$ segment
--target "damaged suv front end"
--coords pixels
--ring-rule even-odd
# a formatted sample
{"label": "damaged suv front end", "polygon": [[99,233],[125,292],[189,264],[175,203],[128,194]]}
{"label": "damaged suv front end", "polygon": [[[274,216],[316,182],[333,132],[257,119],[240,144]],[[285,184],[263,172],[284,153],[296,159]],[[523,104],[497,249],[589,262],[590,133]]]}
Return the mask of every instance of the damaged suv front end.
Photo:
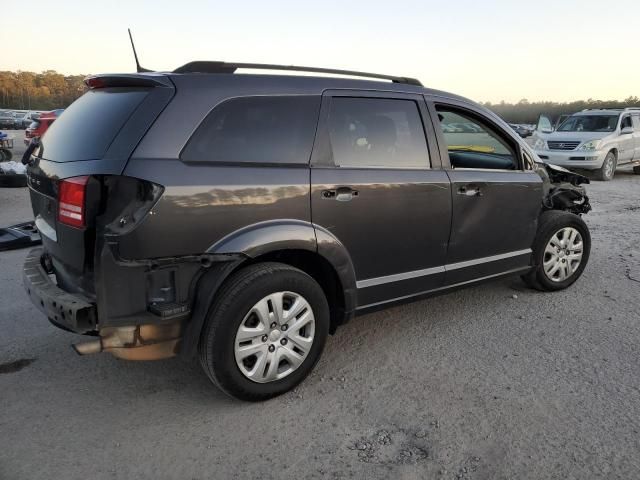
{"label": "damaged suv front end", "polygon": [[535,169],[543,180],[543,207],[547,210],[561,210],[570,212],[579,215],[588,213],[592,209],[585,189],[582,185],[591,183],[588,178],[559,166],[540,162],[536,162]]}

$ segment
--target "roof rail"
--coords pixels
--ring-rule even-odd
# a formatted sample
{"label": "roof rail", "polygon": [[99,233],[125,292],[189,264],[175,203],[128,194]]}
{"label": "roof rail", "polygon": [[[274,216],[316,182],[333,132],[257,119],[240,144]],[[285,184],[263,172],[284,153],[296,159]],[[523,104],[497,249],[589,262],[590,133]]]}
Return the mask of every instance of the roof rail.
{"label": "roof rail", "polygon": [[287,65],[256,64],[248,63],[230,63],[219,61],[192,61],[174,70],[173,73],[233,73],[238,69],[255,69],[304,72],[353,76],[385,80],[389,80],[395,83],[423,86],[419,80],[412,78],[354,71]]}
{"label": "roof rail", "polygon": [[582,110],[583,112],[586,111],[597,111],[602,110],[623,111],[640,111],[640,107],[601,107],[597,108],[587,108]]}

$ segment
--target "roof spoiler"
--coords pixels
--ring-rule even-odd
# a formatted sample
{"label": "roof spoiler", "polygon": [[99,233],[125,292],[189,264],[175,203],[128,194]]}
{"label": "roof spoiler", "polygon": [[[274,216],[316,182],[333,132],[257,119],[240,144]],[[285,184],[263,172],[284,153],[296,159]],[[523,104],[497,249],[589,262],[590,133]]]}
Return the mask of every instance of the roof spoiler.
{"label": "roof spoiler", "polygon": [[238,69],[250,69],[305,72],[340,75],[379,79],[384,80],[389,80],[394,83],[398,83],[419,86],[423,86],[419,80],[413,78],[355,71],[322,68],[285,65],[242,63],[230,63],[219,61],[192,61],[174,70],[173,73],[203,73],[232,74]]}
{"label": "roof spoiler", "polygon": [[173,87],[172,83],[166,76],[158,74],[149,74],[145,75],[137,74],[101,74],[97,75],[92,75],[85,78],[84,82],[89,89],[94,89],[110,87]]}

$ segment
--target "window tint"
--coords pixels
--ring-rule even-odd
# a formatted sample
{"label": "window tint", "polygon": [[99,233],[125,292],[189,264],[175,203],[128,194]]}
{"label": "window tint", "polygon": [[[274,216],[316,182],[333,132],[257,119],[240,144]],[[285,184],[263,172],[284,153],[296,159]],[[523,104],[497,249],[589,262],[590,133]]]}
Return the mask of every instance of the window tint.
{"label": "window tint", "polygon": [[632,127],[632,123],[631,116],[627,115],[628,116],[624,116],[621,121],[621,127],[620,125],[621,130],[628,127]]}
{"label": "window tint", "polygon": [[518,169],[518,164],[514,149],[503,136],[494,129],[475,117],[460,112],[438,107],[438,114],[442,131],[446,142],[451,164],[454,168],[508,169]]}
{"label": "window tint", "polygon": [[303,96],[295,96],[259,97],[233,98],[215,107],[198,128],[183,151],[181,158],[186,161],[211,162],[284,163],[308,163],[310,156],[315,133],[321,97]]}
{"label": "window tint", "polygon": [[107,149],[126,121],[148,93],[148,89],[108,88],[89,91],[77,100],[53,123],[42,138],[41,145],[38,155],[46,159],[58,162],[98,159],[103,157]]}
{"label": "window tint", "polygon": [[408,100],[332,97],[329,118],[329,133],[335,166],[356,167],[387,167],[391,168],[414,167],[428,168],[429,158],[423,126],[416,102]]}

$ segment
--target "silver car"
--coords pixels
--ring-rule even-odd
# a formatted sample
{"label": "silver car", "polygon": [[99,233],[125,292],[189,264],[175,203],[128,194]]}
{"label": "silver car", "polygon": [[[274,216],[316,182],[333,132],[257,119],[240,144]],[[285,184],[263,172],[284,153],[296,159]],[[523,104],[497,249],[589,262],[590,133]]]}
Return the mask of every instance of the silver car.
{"label": "silver car", "polygon": [[597,180],[611,180],[618,166],[633,164],[635,174],[640,174],[640,108],[627,108],[625,109],[584,110],[566,118],[554,129],[551,122],[547,116],[541,115],[537,128],[532,138],[534,149],[542,161],[572,169],[594,170]]}

